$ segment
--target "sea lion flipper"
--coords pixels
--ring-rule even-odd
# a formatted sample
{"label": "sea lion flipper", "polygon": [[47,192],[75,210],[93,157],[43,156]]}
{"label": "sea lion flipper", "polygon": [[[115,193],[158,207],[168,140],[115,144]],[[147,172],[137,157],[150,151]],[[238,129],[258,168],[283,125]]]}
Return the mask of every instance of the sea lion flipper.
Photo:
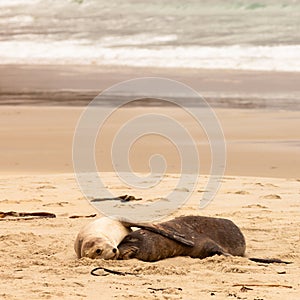
{"label": "sea lion flipper", "polygon": [[162,228],[161,226],[153,224],[148,224],[144,223],[134,222],[125,219],[121,219],[120,221],[124,227],[135,227],[147,230],[161,235],[168,238],[185,245],[193,247],[195,243],[191,240],[186,239],[183,235],[179,233],[174,230],[167,230],[166,228]]}
{"label": "sea lion flipper", "polygon": [[200,253],[195,252],[192,257],[202,258],[209,257],[216,255],[232,256],[230,254],[222,248],[222,247],[212,240],[208,238],[204,238],[201,242],[200,244],[195,245],[194,249],[200,249]]}
{"label": "sea lion flipper", "polygon": [[170,239],[185,245],[188,246],[192,247],[194,246],[194,242],[191,240],[186,239],[183,235],[179,233],[174,230],[171,231],[161,227],[161,226],[154,225],[148,228],[144,228],[146,229],[153,232],[157,233]]}

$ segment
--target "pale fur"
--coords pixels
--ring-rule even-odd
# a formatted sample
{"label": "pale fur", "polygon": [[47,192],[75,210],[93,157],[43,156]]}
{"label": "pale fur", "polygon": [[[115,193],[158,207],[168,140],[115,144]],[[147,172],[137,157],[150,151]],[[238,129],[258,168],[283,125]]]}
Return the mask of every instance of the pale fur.
{"label": "pale fur", "polygon": [[[78,234],[74,244],[74,248],[78,258],[85,257],[95,258],[112,259],[117,259],[119,252],[117,247],[126,235],[131,232],[131,228],[126,228],[120,221],[107,217],[102,217],[87,224],[82,228]],[[96,252],[98,248],[101,252],[100,254]]]}

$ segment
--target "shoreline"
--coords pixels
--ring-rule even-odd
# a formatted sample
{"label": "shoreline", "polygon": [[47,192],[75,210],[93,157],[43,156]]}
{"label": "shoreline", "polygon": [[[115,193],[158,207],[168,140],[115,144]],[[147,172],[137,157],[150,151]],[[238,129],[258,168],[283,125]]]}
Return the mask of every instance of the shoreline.
{"label": "shoreline", "polygon": [[[29,107],[40,106],[51,107],[76,107],[83,108],[88,106],[92,100],[102,94],[95,90],[76,91],[58,90],[56,91],[48,91],[0,92],[0,106],[24,106]],[[234,96],[228,97],[224,96],[216,97],[207,96],[203,98],[207,104],[213,108],[234,109],[260,109],[273,110],[300,111],[300,101],[297,99],[284,98],[276,99],[269,97],[265,98],[261,97]],[[171,107],[174,105],[167,101],[160,101],[165,97],[153,98],[145,98],[137,99],[132,95],[132,99],[140,101],[130,102],[127,108],[136,107]],[[122,101],[122,96],[101,97],[97,105],[104,107],[117,107]],[[184,98],[186,107],[204,107],[200,100],[196,98]],[[124,99],[128,99],[128,96],[124,96]],[[176,101],[176,96],[172,98]]]}
{"label": "shoreline", "polygon": [[[140,77],[164,77],[182,82],[195,90],[203,96],[209,104],[215,107],[244,108],[267,108],[293,110],[300,110],[300,88],[299,83],[300,73],[292,72],[251,71],[188,69],[177,69],[118,67],[113,67],[89,65],[17,65],[0,65],[0,105],[14,105],[85,106],[102,91],[120,82]],[[104,105],[110,105],[111,98],[106,100]],[[197,105],[192,100],[189,105]],[[152,106],[152,103],[146,105]]]}

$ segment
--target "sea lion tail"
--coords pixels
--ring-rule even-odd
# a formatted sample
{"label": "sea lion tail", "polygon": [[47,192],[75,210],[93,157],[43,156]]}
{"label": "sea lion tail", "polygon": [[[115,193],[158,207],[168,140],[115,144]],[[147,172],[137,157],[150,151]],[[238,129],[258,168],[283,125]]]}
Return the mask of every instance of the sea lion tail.
{"label": "sea lion tail", "polygon": [[261,263],[265,263],[267,264],[271,263],[275,263],[290,264],[294,262],[292,262],[284,261],[280,259],[272,258],[268,259],[267,257],[267,259],[261,258],[249,258],[250,261]]}

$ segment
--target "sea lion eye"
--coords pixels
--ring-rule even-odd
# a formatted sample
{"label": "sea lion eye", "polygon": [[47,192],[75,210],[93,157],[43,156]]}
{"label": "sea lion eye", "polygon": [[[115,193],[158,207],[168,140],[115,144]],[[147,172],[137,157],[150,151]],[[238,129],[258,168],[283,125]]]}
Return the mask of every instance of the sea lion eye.
{"label": "sea lion eye", "polygon": [[116,253],[117,251],[116,247],[115,249],[114,247],[112,250],[113,253]]}
{"label": "sea lion eye", "polygon": [[102,250],[100,249],[96,249],[96,251],[94,251],[98,254],[101,254],[102,252]]}

